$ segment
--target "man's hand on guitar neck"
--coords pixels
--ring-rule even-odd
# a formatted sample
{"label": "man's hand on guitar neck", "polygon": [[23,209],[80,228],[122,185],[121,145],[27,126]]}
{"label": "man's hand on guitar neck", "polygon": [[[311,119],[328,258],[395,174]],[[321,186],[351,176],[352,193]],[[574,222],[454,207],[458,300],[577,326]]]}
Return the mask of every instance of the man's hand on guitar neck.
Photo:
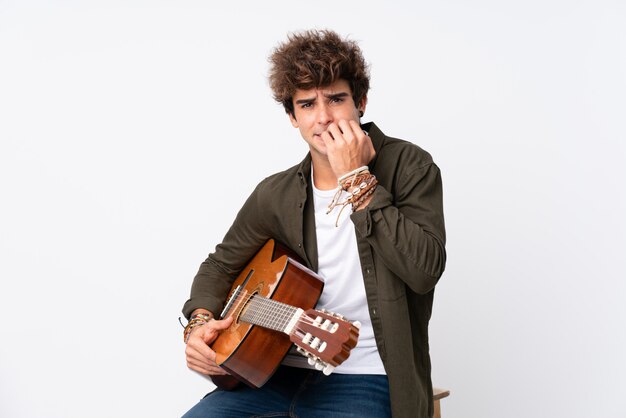
{"label": "man's hand on guitar neck", "polygon": [[220,331],[227,328],[231,325],[233,319],[230,317],[224,320],[219,320],[211,319],[208,323],[195,327],[191,332],[188,339],[185,352],[186,356],[187,365],[190,369],[195,371],[204,375],[224,375],[229,374],[216,364],[216,354],[209,346],[217,337]]}

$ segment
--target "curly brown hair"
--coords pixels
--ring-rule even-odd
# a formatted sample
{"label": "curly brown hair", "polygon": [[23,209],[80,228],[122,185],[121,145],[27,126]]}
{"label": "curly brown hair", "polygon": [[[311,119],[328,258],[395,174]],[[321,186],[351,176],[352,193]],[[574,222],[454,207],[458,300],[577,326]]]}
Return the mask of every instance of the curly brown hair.
{"label": "curly brown hair", "polygon": [[309,30],[301,32],[289,34],[287,41],[278,45],[269,58],[271,66],[269,76],[270,85],[275,100],[283,105],[287,113],[294,116],[293,96],[297,89],[307,89],[326,86],[340,79],[344,79],[349,83],[355,105],[359,104],[366,95],[369,89],[369,72],[368,67],[356,42],[346,39],[342,39],[336,32],[329,30]]}

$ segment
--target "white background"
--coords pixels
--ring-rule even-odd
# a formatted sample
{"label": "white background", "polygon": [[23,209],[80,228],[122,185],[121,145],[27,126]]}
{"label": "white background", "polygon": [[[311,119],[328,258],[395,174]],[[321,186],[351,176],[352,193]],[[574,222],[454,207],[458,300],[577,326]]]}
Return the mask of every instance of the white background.
{"label": "white background", "polygon": [[309,28],[332,28],[359,41],[371,66],[372,88],[364,121],[373,120],[389,135],[410,139],[432,153],[444,176],[449,263],[437,290],[431,329],[433,382],[453,392],[443,403],[444,417],[619,417],[626,411],[625,319],[626,279],[626,6],[620,1],[465,1],[413,2],[325,1],[219,2],[203,1],[0,1],[0,417],[179,417],[209,389],[208,382],[185,368],[178,315],[200,261],[217,245],[244,199],[261,178],[299,162],[307,148],[279,106],[272,101],[266,78],[268,53],[290,31]]}

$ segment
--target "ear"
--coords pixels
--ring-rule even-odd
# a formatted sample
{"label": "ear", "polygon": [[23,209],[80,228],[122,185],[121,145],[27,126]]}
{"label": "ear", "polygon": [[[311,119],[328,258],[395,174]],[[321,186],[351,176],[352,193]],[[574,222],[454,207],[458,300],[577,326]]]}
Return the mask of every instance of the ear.
{"label": "ear", "polygon": [[299,126],[299,125],[295,117],[292,113],[288,113],[289,118],[291,123],[294,128],[298,128]]}
{"label": "ear", "polygon": [[364,113],[367,105],[367,97],[365,94],[360,101],[357,107],[357,109],[360,111],[358,112]]}

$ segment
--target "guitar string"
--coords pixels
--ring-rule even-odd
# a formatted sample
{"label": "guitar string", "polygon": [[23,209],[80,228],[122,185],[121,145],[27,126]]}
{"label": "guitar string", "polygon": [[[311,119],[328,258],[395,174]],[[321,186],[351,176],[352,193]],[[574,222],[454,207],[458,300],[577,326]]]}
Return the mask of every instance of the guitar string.
{"label": "guitar string", "polygon": [[261,305],[264,313],[264,318],[267,324],[279,329],[284,330],[289,322],[290,322],[298,309],[281,303],[276,303],[273,301],[263,300]]}
{"label": "guitar string", "polygon": [[[283,314],[287,314],[287,318],[292,317],[297,308],[292,307],[289,305],[285,304],[265,298],[259,297],[254,301],[253,308],[256,319],[260,322],[265,322],[265,324],[259,322],[259,325],[268,327],[266,328],[277,329],[271,327],[265,320],[268,314],[268,309],[275,307]],[[325,362],[329,362],[331,364],[338,365],[334,355],[329,356],[330,352],[322,356]],[[296,327],[291,333],[301,339],[303,339],[307,333]],[[313,321],[308,314],[303,314],[301,318],[312,324]],[[283,323],[279,330],[283,330],[285,326]],[[317,355],[321,355],[321,353],[316,353]]]}
{"label": "guitar string", "polygon": [[252,299],[249,306],[246,311],[246,314],[242,315],[242,320],[253,322],[265,327],[282,331],[293,317],[293,315],[297,309],[288,305],[267,298],[255,296]]}
{"label": "guitar string", "polygon": [[[249,322],[253,322],[261,326],[279,331],[283,331],[298,309],[286,304],[257,295],[251,298],[245,314],[242,315],[242,320]],[[319,323],[314,325],[315,320],[308,313],[303,313],[298,322],[307,323],[319,329]],[[300,339],[304,339],[307,333],[296,326],[290,334],[294,335]],[[329,357],[328,353],[323,355],[324,361],[337,366],[336,356]],[[240,296],[236,298],[235,302],[239,303],[248,292],[244,290]],[[249,311],[251,318],[248,318]],[[321,356],[321,353],[316,354]]]}
{"label": "guitar string", "polygon": [[[309,314],[303,314],[299,322],[305,323],[310,325],[314,325],[315,319],[308,315]],[[294,311],[295,313],[295,309],[294,307],[292,311],[287,311],[286,314],[287,315],[286,319],[287,323],[293,316]],[[284,326],[281,328],[284,329]],[[289,307],[289,305],[286,306]],[[255,309],[252,310],[255,311]],[[242,319],[244,319],[243,316]],[[257,317],[258,319],[258,314]],[[265,322],[267,321],[262,321]]]}
{"label": "guitar string", "polygon": [[[252,312],[254,314],[254,319],[263,323],[275,323],[280,324],[285,321],[288,322],[292,317],[297,308],[289,307],[289,305],[283,306],[283,304],[278,303],[274,306],[279,309],[283,309],[283,312],[275,311],[273,307],[260,301],[268,301],[261,299],[255,302],[262,302],[257,306],[252,306]],[[307,314],[301,316],[300,322],[301,322],[313,325],[316,320]],[[275,312],[282,317],[279,318],[272,314]],[[282,326],[283,330],[284,326]]]}
{"label": "guitar string", "polygon": [[[276,326],[282,326],[277,330],[282,331],[298,309],[289,305],[258,295],[254,295],[251,299],[251,304],[246,310],[246,314],[242,315],[242,319],[246,322],[251,322],[245,319],[250,319],[262,322],[261,327],[264,324],[269,324],[268,328],[276,329]],[[316,320],[307,314],[303,314],[299,322],[313,325]],[[242,299],[248,295],[248,291],[244,288],[235,299],[233,306],[242,301]],[[248,318],[247,312],[251,309],[251,318]],[[271,314],[276,311],[280,318]],[[332,318],[336,321],[340,318]]]}

